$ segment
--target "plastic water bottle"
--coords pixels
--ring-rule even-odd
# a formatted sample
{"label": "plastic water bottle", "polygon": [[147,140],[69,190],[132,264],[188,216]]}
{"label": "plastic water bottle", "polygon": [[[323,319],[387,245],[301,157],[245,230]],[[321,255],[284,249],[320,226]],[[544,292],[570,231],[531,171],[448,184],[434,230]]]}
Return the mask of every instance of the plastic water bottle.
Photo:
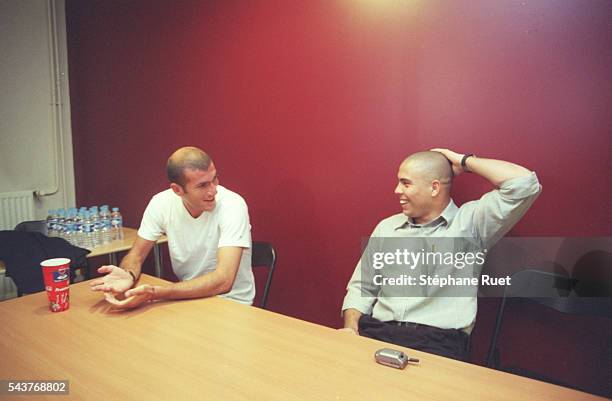
{"label": "plastic water bottle", "polygon": [[57,221],[55,227],[56,236],[61,238],[65,238],[65,211],[63,208],[57,210]]}
{"label": "plastic water bottle", "polygon": [[70,209],[70,213],[72,218],[72,244],[76,246],[80,246],[80,228],[79,226],[80,224],[78,216],[78,212],[76,208],[74,207]]}
{"label": "plastic water bottle", "polygon": [[118,240],[124,240],[123,221],[122,216],[120,212],[118,207],[113,207],[111,215],[111,223],[113,235],[113,239]]}
{"label": "plastic water bottle", "polygon": [[60,219],[60,209],[56,209],[54,215],[54,229],[53,227],[55,237],[61,237],[61,233],[62,227]]}
{"label": "plastic water bottle", "polygon": [[91,238],[92,236],[93,247],[97,247],[102,243],[100,235],[101,234],[100,229],[100,221],[98,211],[98,206],[92,206],[89,211],[90,213],[90,217],[92,225],[92,233]]}
{"label": "plastic water bottle", "polygon": [[69,209],[66,214],[66,216],[64,220],[64,223],[63,238],[70,243],[74,245],[75,238],[74,237],[74,220],[72,212],[72,209]]}
{"label": "plastic water bottle", "polygon": [[81,212],[77,212],[76,208],[73,209],[74,213],[74,245],[81,247],[83,247],[82,225],[83,219],[82,214]]}
{"label": "plastic water bottle", "polygon": [[94,249],[92,234],[92,223],[89,212],[86,210],[81,213],[82,215],[81,235],[82,239],[82,246],[87,249]]}
{"label": "plastic water bottle", "polygon": [[[86,207],[80,207],[79,209],[79,213],[81,217],[81,223],[82,225],[85,217],[85,213],[88,212],[88,208]],[[81,246],[85,248],[86,248],[85,243],[86,241],[84,233],[83,235],[83,231],[82,229],[80,230],[81,234]]]}
{"label": "plastic water bottle", "polygon": [[48,210],[48,215],[46,219],[47,235],[49,237],[54,237],[56,236],[55,227],[56,223],[57,225],[57,220],[56,211],[51,209]]}
{"label": "plastic water bottle", "polygon": [[105,244],[112,242],[111,223],[110,213],[107,205],[103,205],[100,209],[100,224],[101,242]]}

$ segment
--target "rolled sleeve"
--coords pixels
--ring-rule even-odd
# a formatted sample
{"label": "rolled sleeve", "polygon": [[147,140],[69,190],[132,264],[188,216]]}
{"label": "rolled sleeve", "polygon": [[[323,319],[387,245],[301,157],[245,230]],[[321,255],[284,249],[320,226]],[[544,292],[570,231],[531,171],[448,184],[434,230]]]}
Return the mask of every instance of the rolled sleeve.
{"label": "rolled sleeve", "polygon": [[[377,300],[381,287],[374,284],[374,275],[372,270],[364,271],[361,258],[356,266],[352,276],[347,285],[347,293],[344,299],[342,307],[342,311],[349,309],[355,309],[359,311],[363,314],[372,314],[373,307]],[[387,219],[378,224],[369,238],[379,237],[383,231],[383,227],[386,221],[392,221]]]}
{"label": "rolled sleeve", "polygon": [[499,189],[500,195],[508,199],[519,200],[537,196],[541,191],[541,186],[535,172],[532,172],[528,175],[507,180],[500,185]]}
{"label": "rolled sleeve", "polygon": [[359,261],[347,286],[347,293],[344,299],[342,307],[342,311],[349,309],[355,309],[359,311],[363,314],[371,314],[372,312],[373,306],[377,298],[378,291],[378,287],[374,285],[372,281],[364,280],[361,273],[362,269],[361,261]]}
{"label": "rolled sleeve", "polygon": [[482,245],[487,248],[492,246],[512,228],[526,213],[540,193],[542,188],[535,173],[533,171],[528,175],[504,181],[499,188],[484,195],[478,201],[470,202],[467,210],[471,210],[475,237],[479,239]]}

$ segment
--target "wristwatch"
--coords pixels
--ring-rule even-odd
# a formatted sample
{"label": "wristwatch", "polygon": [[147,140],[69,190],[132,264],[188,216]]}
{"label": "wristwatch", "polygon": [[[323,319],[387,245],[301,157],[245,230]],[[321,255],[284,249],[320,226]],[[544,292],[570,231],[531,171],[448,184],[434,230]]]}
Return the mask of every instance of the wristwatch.
{"label": "wristwatch", "polygon": [[464,155],[461,160],[461,165],[464,171],[470,172],[469,171],[466,166],[466,162],[468,158],[474,156],[475,158],[475,154],[471,153]]}

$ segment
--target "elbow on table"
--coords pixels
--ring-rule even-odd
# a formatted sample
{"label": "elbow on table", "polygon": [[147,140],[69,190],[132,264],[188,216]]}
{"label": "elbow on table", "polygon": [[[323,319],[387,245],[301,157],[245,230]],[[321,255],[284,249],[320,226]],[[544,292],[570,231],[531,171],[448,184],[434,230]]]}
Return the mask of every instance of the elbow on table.
{"label": "elbow on table", "polygon": [[225,294],[231,291],[232,288],[234,283],[234,277],[222,277],[217,287],[217,289],[218,295]]}

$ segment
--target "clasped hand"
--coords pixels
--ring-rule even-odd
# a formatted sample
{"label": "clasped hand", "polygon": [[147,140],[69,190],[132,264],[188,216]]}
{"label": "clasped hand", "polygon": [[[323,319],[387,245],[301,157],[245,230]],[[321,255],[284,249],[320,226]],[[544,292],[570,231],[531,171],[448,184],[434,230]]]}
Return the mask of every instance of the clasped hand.
{"label": "clasped hand", "polygon": [[147,302],[155,299],[155,287],[147,284],[144,284],[129,290],[124,293],[126,299],[118,299],[115,294],[107,293],[105,295],[106,300],[114,306],[120,309],[130,309],[135,308]]}
{"label": "clasped hand", "polygon": [[461,161],[464,155],[455,152],[448,149],[438,148],[429,149],[432,151],[438,152],[444,155],[448,159],[451,164],[454,176],[458,175],[465,171],[462,165],[461,166]]}

